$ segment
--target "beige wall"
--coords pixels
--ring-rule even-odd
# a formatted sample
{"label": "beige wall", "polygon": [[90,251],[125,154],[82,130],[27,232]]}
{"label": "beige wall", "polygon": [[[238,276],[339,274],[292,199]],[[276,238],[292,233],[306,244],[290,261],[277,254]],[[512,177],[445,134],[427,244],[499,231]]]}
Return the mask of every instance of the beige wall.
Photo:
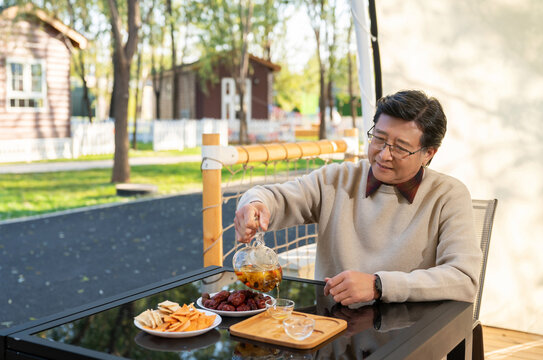
{"label": "beige wall", "polygon": [[446,139],[431,166],[461,179],[470,188],[473,198],[498,198],[499,202],[493,231],[480,319],[486,324],[543,334],[543,219],[543,55],[543,28],[540,23],[543,16],[543,2],[536,0],[496,0],[488,1],[454,0],[440,1],[391,0],[377,2],[378,19],[385,94],[406,88],[420,88],[442,100],[449,122]]}

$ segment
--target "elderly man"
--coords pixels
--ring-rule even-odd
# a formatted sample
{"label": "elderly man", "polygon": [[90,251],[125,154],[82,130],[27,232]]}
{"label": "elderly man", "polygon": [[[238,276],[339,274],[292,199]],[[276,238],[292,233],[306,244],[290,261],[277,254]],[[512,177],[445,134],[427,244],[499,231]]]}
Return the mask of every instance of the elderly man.
{"label": "elderly man", "polygon": [[438,99],[427,97],[423,92],[410,90],[396,93],[379,100],[374,118],[374,125],[367,133],[369,142],[368,161],[327,165],[309,174],[282,184],[257,186],[247,191],[241,199],[234,219],[237,241],[248,242],[254,236],[259,226],[264,230],[281,228],[307,223],[318,223],[318,239],[315,272],[315,278],[326,281],[325,295],[330,294],[337,303],[348,305],[380,299],[385,302],[426,301],[448,299],[473,302],[477,287],[481,256],[473,225],[471,199],[468,189],[458,180],[427,168],[438,149],[446,132],[446,118]]}

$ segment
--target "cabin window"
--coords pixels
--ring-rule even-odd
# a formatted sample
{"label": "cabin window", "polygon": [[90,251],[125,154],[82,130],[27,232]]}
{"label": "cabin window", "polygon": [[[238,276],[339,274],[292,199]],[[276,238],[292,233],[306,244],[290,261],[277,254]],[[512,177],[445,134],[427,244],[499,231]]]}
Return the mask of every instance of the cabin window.
{"label": "cabin window", "polygon": [[41,60],[21,59],[8,59],[6,60],[8,86],[7,91],[7,102],[8,108],[24,110],[39,110],[44,108],[46,96],[45,77],[45,62]]}

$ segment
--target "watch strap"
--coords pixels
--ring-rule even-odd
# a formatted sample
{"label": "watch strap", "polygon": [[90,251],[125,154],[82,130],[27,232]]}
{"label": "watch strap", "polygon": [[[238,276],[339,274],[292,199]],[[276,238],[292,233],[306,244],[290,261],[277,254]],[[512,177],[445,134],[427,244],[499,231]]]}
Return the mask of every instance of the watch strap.
{"label": "watch strap", "polygon": [[374,286],[376,291],[378,295],[377,300],[380,300],[382,296],[382,283],[380,278],[379,275],[375,274]]}

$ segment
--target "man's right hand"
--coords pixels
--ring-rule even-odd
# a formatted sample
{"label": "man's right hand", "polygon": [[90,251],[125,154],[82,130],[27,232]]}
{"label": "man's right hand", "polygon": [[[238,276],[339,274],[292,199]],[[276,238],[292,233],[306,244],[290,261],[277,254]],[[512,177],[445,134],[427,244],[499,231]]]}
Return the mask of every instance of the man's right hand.
{"label": "man's right hand", "polygon": [[238,211],[237,209],[234,221],[236,236],[236,240],[240,242],[247,243],[256,235],[259,227],[264,231],[268,229],[270,213],[267,207],[262,202],[256,201],[243,206]]}

